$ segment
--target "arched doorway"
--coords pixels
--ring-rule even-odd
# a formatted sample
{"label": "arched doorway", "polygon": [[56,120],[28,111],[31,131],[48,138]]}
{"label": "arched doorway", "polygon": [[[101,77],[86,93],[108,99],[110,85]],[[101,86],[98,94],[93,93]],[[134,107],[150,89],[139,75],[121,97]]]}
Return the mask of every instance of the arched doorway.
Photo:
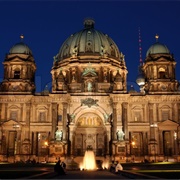
{"label": "arched doorway", "polygon": [[86,150],[89,149],[93,150],[96,156],[102,156],[106,154],[107,150],[106,143],[107,145],[107,136],[106,129],[104,125],[103,120],[97,114],[88,112],[90,113],[85,113],[80,116],[76,121],[74,132],[73,145],[73,154],[76,156],[83,156]]}

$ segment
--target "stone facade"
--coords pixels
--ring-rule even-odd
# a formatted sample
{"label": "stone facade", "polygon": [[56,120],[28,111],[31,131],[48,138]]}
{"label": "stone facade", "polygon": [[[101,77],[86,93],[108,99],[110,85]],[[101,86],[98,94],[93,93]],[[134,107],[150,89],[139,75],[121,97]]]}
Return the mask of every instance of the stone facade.
{"label": "stone facade", "polygon": [[127,69],[125,63],[124,55],[118,49],[115,43],[106,35],[94,29],[94,21],[90,20],[86,20],[84,29],[68,38],[55,57],[51,72],[52,76],[52,89],[50,93],[47,89],[41,93],[35,93],[35,86],[34,77],[36,66],[31,50],[22,42],[13,46],[4,61],[4,78],[0,87],[0,161],[25,161],[33,158],[37,161],[46,161],[55,162],[58,157],[65,158],[69,157],[78,161],[78,158],[83,156],[87,149],[92,149],[96,155],[96,158],[102,159],[106,157],[124,162],[135,161],[144,161],[144,159],[151,161],[163,161],[171,158],[177,160],[179,156],[179,148],[180,96],[178,84],[175,75],[175,61],[172,55],[159,47],[164,47],[160,42],[158,47],[159,51],[148,51],[147,57],[141,67],[143,74],[137,82],[144,82],[141,86],[142,92],[137,92],[133,90],[127,92]]}

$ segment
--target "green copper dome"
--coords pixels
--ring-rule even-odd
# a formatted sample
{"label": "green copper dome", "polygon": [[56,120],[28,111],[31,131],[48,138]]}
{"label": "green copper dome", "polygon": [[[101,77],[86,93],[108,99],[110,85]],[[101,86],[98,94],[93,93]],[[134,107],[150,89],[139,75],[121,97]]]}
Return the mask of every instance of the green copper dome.
{"label": "green copper dome", "polygon": [[9,54],[27,54],[32,55],[32,51],[30,49],[25,43],[21,42],[16,44],[10,49]]}
{"label": "green copper dome", "polygon": [[166,45],[162,44],[158,42],[157,42],[151,46],[148,50],[146,54],[146,58],[149,54],[170,54],[170,52]]}
{"label": "green copper dome", "polygon": [[118,48],[114,41],[106,34],[102,33],[102,32],[95,29],[94,28],[94,24],[95,24],[94,20],[90,19],[86,19],[84,22],[84,29],[71,35],[72,36],[68,37],[62,45],[57,55],[55,60],[58,61],[71,57],[74,55],[79,56],[89,56],[93,55],[94,59],[100,57],[104,54],[108,55],[107,56],[107,57],[119,60],[120,58],[120,53]]}

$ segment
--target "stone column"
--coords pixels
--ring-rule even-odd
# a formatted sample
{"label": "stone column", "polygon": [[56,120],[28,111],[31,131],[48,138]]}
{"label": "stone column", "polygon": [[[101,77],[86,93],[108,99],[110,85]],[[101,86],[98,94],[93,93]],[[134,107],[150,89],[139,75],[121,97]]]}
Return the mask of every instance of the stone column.
{"label": "stone column", "polygon": [[154,122],[157,122],[159,118],[159,112],[158,114],[159,104],[154,104]]}
{"label": "stone column", "polygon": [[74,126],[73,125],[69,125],[70,131],[69,137],[70,145],[70,154],[68,155],[73,155],[74,143],[74,137],[73,139],[74,135],[73,136],[74,132],[73,134],[73,128]]}
{"label": "stone column", "polygon": [[0,103],[0,119],[2,119],[2,103]]}
{"label": "stone column", "polygon": [[172,115],[172,119],[177,122],[178,122],[178,107],[177,103],[172,104],[173,106],[173,107],[172,110],[173,108]]}
{"label": "stone column", "polygon": [[148,148],[147,137],[146,139],[147,132],[142,132],[142,137],[143,147],[142,145],[143,149],[143,153],[144,155],[148,154]]}
{"label": "stone column", "polygon": [[63,141],[67,141],[67,109],[68,105],[65,101],[63,104]]}
{"label": "stone column", "polygon": [[25,117],[26,121],[25,121],[28,126],[30,125],[30,103],[26,103],[26,112]]}
{"label": "stone column", "polygon": [[150,140],[155,140],[155,136],[154,123],[154,113],[155,115],[154,109],[155,109],[153,105],[154,104],[149,104],[149,116],[150,130]]}
{"label": "stone column", "polygon": [[52,105],[52,130],[51,137],[54,141],[55,137],[55,133],[57,126],[57,105],[58,104],[54,103]]}
{"label": "stone column", "polygon": [[6,102],[5,107],[5,117],[4,117],[6,121],[7,119],[7,110],[8,104]]}
{"label": "stone column", "polygon": [[159,152],[161,156],[163,153],[163,135],[161,130],[159,130]]}
{"label": "stone column", "polygon": [[127,105],[129,105],[125,102],[126,103],[122,103],[122,120],[123,130],[125,134],[125,135],[124,139],[127,140],[129,139],[128,127],[127,112]]}
{"label": "stone column", "polygon": [[97,153],[98,145],[98,138],[99,134],[97,134],[99,133],[95,134],[95,138],[96,140],[95,147]]}
{"label": "stone column", "polygon": [[147,105],[148,104],[144,105],[144,117],[146,122],[150,122],[148,120],[148,106]]}
{"label": "stone column", "polygon": [[48,106],[47,117],[46,121],[49,122],[50,122],[50,104],[46,105]]}
{"label": "stone column", "polygon": [[113,102],[113,133],[112,131],[113,135],[113,140],[115,140],[116,142],[117,138],[117,134],[116,136],[117,128],[117,102]]}
{"label": "stone column", "polygon": [[84,138],[84,134],[81,134],[82,138],[82,154],[84,154],[84,150],[86,150],[85,138],[87,137]]}
{"label": "stone column", "polygon": [[111,127],[110,125],[106,125],[107,132],[106,145],[106,154],[108,154],[109,156],[110,152],[109,149],[111,137],[111,131],[110,133]]}
{"label": "stone column", "polygon": [[0,154],[2,154],[2,145],[3,141],[2,143],[3,139],[3,135],[2,128],[0,125]]}
{"label": "stone column", "polygon": [[[174,155],[178,155],[178,142],[177,139],[178,141],[177,136],[175,137],[174,135]],[[177,134],[177,131],[176,132]]]}
{"label": "stone column", "polygon": [[33,142],[32,151],[33,156],[34,154],[37,155],[38,153],[38,138],[37,140],[38,136],[37,138],[38,134],[37,132],[32,132],[33,137],[32,138],[32,144]]}
{"label": "stone column", "polygon": [[154,79],[157,79],[157,68],[158,67],[154,66],[154,70],[153,75],[154,73]]}
{"label": "stone column", "polygon": [[22,152],[22,148],[20,147],[21,145],[21,140],[20,142],[21,138],[22,132],[21,130],[16,130],[16,134],[17,132],[16,137],[16,154],[20,154]]}
{"label": "stone column", "polygon": [[172,150],[172,154],[175,155],[176,153],[175,148],[175,144],[174,131],[172,129],[170,132],[170,136],[172,140],[172,145],[171,143]]}
{"label": "stone column", "polygon": [[21,110],[20,108],[21,118],[20,116],[22,122],[23,120],[24,122],[24,116],[23,111],[24,113],[23,108],[23,104],[21,104]]}
{"label": "stone column", "polygon": [[32,116],[32,122],[36,121],[34,120],[36,119],[37,120],[38,117],[36,115],[37,111],[36,113],[37,109],[37,104],[34,104],[32,107],[32,114],[31,112]]}

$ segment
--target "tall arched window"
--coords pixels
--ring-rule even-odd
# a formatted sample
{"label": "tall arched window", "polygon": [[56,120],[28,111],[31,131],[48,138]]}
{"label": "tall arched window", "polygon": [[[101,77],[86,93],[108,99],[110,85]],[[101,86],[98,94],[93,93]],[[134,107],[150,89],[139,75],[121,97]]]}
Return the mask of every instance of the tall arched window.
{"label": "tall arched window", "polygon": [[166,78],[166,72],[165,68],[161,68],[163,67],[159,68],[159,78],[162,79]]}
{"label": "tall arched window", "polygon": [[15,69],[14,74],[14,79],[20,79],[20,70],[19,69]]}

